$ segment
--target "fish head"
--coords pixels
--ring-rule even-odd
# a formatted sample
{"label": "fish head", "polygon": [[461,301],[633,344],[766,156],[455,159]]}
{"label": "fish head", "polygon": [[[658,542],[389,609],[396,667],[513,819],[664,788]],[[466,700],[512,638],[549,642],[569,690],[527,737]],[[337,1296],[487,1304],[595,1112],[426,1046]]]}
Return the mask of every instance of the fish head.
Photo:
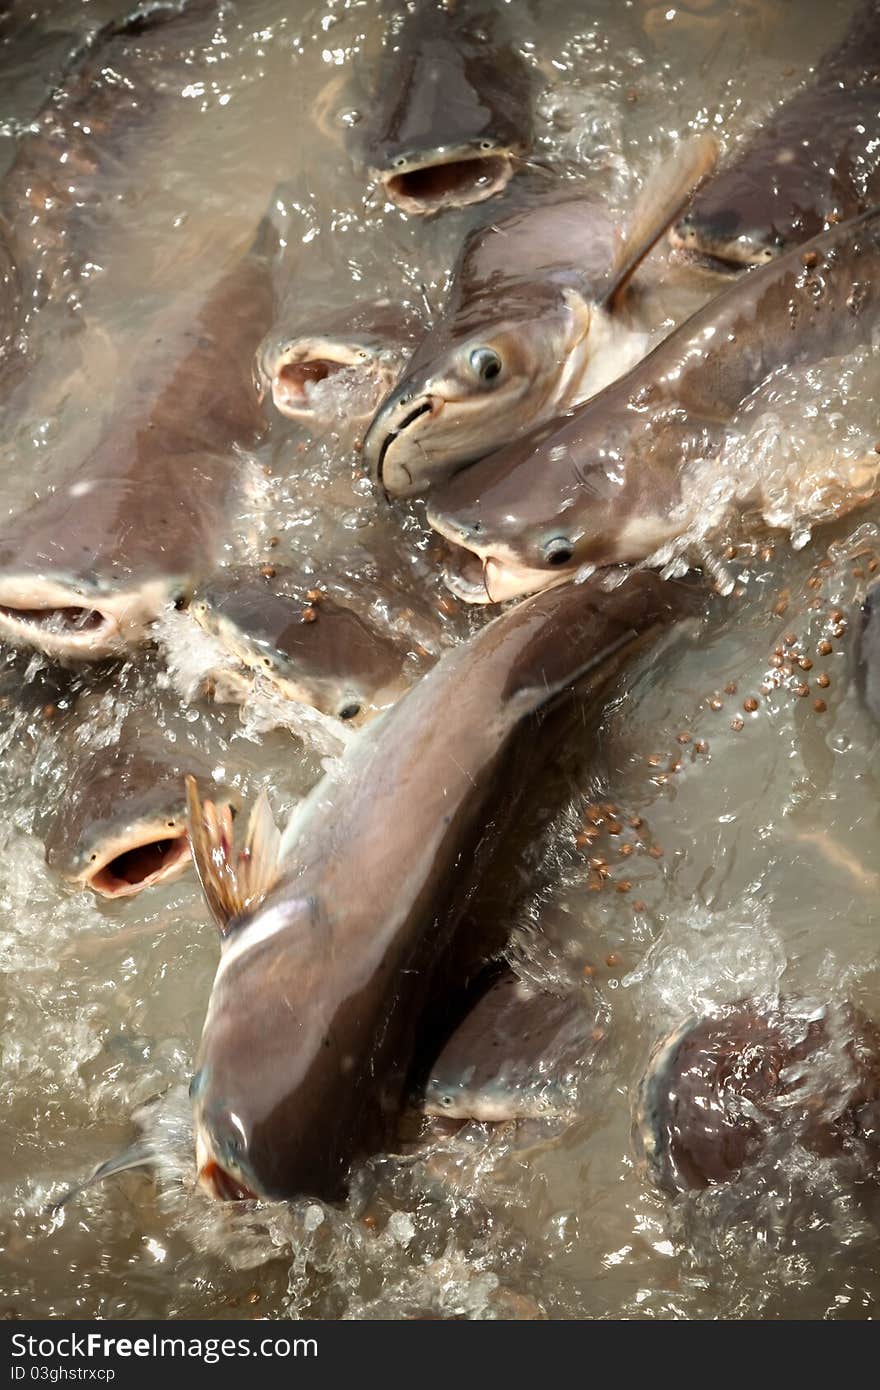
{"label": "fish head", "polygon": [[0,570],[0,637],[14,644],[31,646],[56,659],[99,660],[121,654],[131,644],[142,639],[155,610],[160,610],[167,596],[158,585],[146,585],[143,592],[126,592],[122,585],[115,590],[106,585],[92,584],[80,577],[63,573],[36,572],[27,566],[10,567]]}
{"label": "fish head", "polygon": [[344,996],[350,965],[335,966],[314,944],[315,929],[312,904],[279,891],[254,909],[246,908],[227,925],[190,1090],[200,1184],[212,1195],[225,1200],[251,1196],[278,1198],[317,1194],[331,1199],[341,1194],[351,1153],[351,1136],[382,1110],[373,1103],[363,1064],[348,1033],[359,1021],[350,999],[336,1007],[332,1001]]}
{"label": "fish head", "polygon": [[405,652],[399,644],[353,610],[319,590],[304,591],[283,568],[270,577],[255,572],[237,571],[219,576],[199,589],[190,610],[201,627],[219,640],[236,661],[280,691],[282,695],[356,727],[377,716],[401,695],[407,684],[404,673]]}
{"label": "fish head", "polygon": [[[711,181],[699,192],[686,213],[669,231],[669,240],[676,249],[719,263],[733,270],[766,264],[781,254],[792,239],[784,235],[782,210],[791,212],[800,199],[794,188],[789,199],[777,185],[769,192],[769,183],[784,176],[786,165],[777,165],[770,180],[765,164],[747,160],[741,165],[734,164]],[[802,239],[821,229],[821,220],[810,231],[805,228]],[[803,170],[796,164],[794,173],[802,176]]]}
{"label": "fish head", "polygon": [[217,1101],[212,1093],[210,1064],[203,1063],[190,1082],[190,1097],[193,1103],[197,1176],[199,1186],[212,1198],[223,1201],[252,1199],[264,1195],[260,1182],[252,1170],[250,1159],[250,1135],[246,1120],[233,1108]]}
{"label": "fish head", "polygon": [[678,492],[670,460],[648,446],[628,424],[615,431],[612,420],[605,419],[588,432],[578,431],[578,413],[561,426],[554,421],[453,479],[430,501],[428,523],[454,547],[446,572],[447,584],[466,602],[495,603],[532,593],[609,564],[641,562],[681,528],[672,511]]}
{"label": "fish head", "polygon": [[500,316],[480,315],[481,322],[461,328],[442,344],[431,334],[414,357],[405,377],[381,405],[365,437],[363,453],[365,464],[387,494],[404,497],[421,494],[468,463],[500,448],[555,411],[569,381],[581,372],[591,325],[591,310],[582,297],[570,289],[545,292],[539,297],[522,295],[523,304]]}
{"label": "fish head", "polygon": [[[115,748],[111,758],[105,749],[95,753],[76,769],[44,841],[47,866],[73,886],[88,889],[105,898],[131,897],[150,887],[175,880],[191,867],[183,779],[178,767],[162,764],[138,752]],[[220,804],[231,804],[231,796],[218,789],[215,797]]]}
{"label": "fish head", "polygon": [[260,397],[270,396],[280,414],[318,429],[329,427],[343,419],[355,424],[366,422],[385,392],[392,386],[399,366],[399,354],[393,347],[363,335],[334,334],[292,337],[282,334],[267,341],[258,353],[255,376]]}

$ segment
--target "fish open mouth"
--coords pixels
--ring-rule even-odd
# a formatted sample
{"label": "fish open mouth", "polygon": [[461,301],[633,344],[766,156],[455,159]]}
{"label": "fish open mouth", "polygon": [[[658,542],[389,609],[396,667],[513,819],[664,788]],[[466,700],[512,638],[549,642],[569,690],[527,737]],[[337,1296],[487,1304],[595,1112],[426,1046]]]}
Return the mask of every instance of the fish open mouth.
{"label": "fish open mouth", "polygon": [[189,842],[185,826],[162,823],[147,827],[117,842],[91,863],[82,878],[82,883],[103,897],[116,898],[132,896],[151,886],[177,878],[185,872],[190,862]]}
{"label": "fish open mouth", "polygon": [[488,604],[494,601],[487,588],[485,563],[480,557],[464,549],[450,546],[451,556],[443,568],[443,579],[450,591],[465,602],[472,604]]}
{"label": "fish open mouth", "polygon": [[448,208],[462,207],[486,200],[502,190],[508,184],[513,172],[513,161],[509,153],[494,149],[483,152],[479,150],[460,152],[446,159],[435,155],[401,169],[392,168],[381,175],[387,197],[403,211],[415,215],[426,215]]}
{"label": "fish open mouth", "polygon": [[98,609],[72,604],[38,607],[0,603],[0,633],[8,633],[9,637],[23,639],[50,654],[80,654],[98,655],[117,649],[118,628],[113,618]]}
{"label": "fish open mouth", "polygon": [[256,1194],[235,1179],[213,1159],[200,1168],[199,1177],[199,1185],[213,1197],[222,1201],[256,1200]]}
{"label": "fish open mouth", "polygon": [[161,610],[168,596],[166,583],[147,583],[141,591],[96,594],[79,592],[77,588],[62,581],[36,576],[0,579],[0,637],[36,648],[51,656],[96,660],[119,653],[143,640],[150,624]]}
{"label": "fish open mouth", "polygon": [[374,353],[355,344],[326,340],[308,340],[291,344],[270,366],[268,372],[274,405],[279,412],[288,418],[305,421],[330,420],[341,415],[350,420],[368,419],[382,395],[391,385],[390,373],[385,370]]}

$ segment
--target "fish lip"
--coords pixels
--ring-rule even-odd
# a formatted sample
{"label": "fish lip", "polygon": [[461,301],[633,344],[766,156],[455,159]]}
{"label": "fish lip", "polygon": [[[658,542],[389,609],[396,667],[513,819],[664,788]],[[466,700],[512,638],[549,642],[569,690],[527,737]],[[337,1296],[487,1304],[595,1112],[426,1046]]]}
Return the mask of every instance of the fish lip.
{"label": "fish lip", "polygon": [[[382,365],[379,355],[365,346],[335,338],[305,337],[290,341],[282,351],[267,354],[260,367],[260,373],[267,382],[275,408],[286,418],[304,422],[313,422],[326,417],[309,399],[308,385],[310,380],[320,382],[347,368],[360,368],[365,377],[374,379],[376,401],[390,387],[392,378],[388,369]],[[361,413],[349,417],[359,422],[368,419],[373,403]],[[296,379],[293,369],[303,367],[302,386]],[[321,375],[309,375],[309,371],[317,374],[325,365],[328,369]]]}
{"label": "fish lip", "polygon": [[[127,832],[120,832],[104,841],[102,849],[93,855],[84,869],[77,874],[70,876],[71,881],[109,899],[134,896],[146,888],[173,881],[182,876],[190,866],[190,852],[184,812],[182,808],[173,825],[167,818],[144,822]],[[110,866],[115,862],[154,845],[158,846],[167,843],[169,849],[159,856],[155,868],[146,867],[143,876],[133,880],[113,871]]]}
{"label": "fish lip", "polygon": [[[72,581],[34,574],[0,576],[0,638],[5,637],[15,643],[24,643],[53,657],[97,660],[120,654],[145,640],[149,626],[160,613],[169,596],[169,586],[163,579],[147,583],[135,590],[108,592]],[[58,615],[82,613],[96,618],[87,625],[52,628],[46,620],[54,613]]]}
{"label": "fish lip", "polygon": [[[406,214],[421,216],[432,215],[448,208],[458,208],[485,201],[504,189],[513,176],[515,151],[512,147],[494,144],[488,141],[479,141],[465,146],[446,147],[393,161],[391,167],[372,171],[381,183],[387,198]],[[449,176],[450,166],[454,166],[462,177],[459,183]]]}
{"label": "fish lip", "polygon": [[486,567],[489,561],[460,546],[450,544],[450,555],[442,570],[443,581],[452,593],[463,601],[472,604],[489,604],[494,602],[490,593],[486,580]]}
{"label": "fish lip", "polygon": [[416,397],[410,396],[388,412],[383,410],[376,416],[367,433],[363,447],[363,457],[387,497],[407,494],[415,485],[411,472],[404,464],[398,465],[409,480],[409,487],[406,491],[388,488],[385,479],[385,461],[389,450],[402,433],[417,420],[427,415],[436,417],[442,407],[442,400],[428,392]]}
{"label": "fish lip", "polygon": [[199,1187],[215,1200],[223,1201],[240,1200],[259,1200],[259,1195],[230,1175],[216,1159],[211,1145],[201,1125],[197,1128],[196,1139],[196,1156],[197,1182]]}
{"label": "fish lip", "polygon": [[210,1159],[199,1169],[198,1184],[202,1189],[216,1200],[227,1201],[259,1200],[257,1194],[233,1177],[216,1160]]}

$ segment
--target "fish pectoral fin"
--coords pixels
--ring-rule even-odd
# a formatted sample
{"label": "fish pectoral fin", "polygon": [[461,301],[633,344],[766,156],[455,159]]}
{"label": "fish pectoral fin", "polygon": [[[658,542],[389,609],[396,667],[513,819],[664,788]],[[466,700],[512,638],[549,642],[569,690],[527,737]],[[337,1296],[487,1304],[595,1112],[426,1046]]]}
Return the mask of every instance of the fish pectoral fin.
{"label": "fish pectoral fin", "polygon": [[59,1212],[70,1201],[92,1187],[117,1174],[151,1164],[155,1158],[157,1151],[154,1143],[150,1140],[137,1140],[116,1156],[99,1164],[84,1181],[64,1191],[59,1198],[50,1204],[47,1209],[50,1215]]}
{"label": "fish pectoral fin", "polygon": [[244,911],[253,907],[264,898],[278,877],[280,837],[265,792],[261,793],[250,815],[244,847],[237,855],[234,851],[232,813],[228,804],[218,808],[211,800],[202,803],[194,776],[187,776],[186,783],[190,846],[197,874],[208,906],[222,936],[227,934],[231,922]]}
{"label": "fish pectoral fin", "polygon": [[637,199],[626,230],[622,237],[599,297],[599,304],[611,313],[618,306],[630,280],[640,264],[679,216],[700,184],[714,169],[718,155],[717,141],[712,135],[704,134],[682,142],[671,164],[665,161],[657,166],[648,177]]}
{"label": "fish pectoral fin", "polygon": [[422,1105],[426,1115],[489,1122],[574,1116],[577,1111],[578,1082],[594,1056],[605,1030],[599,1024],[601,1009],[594,995],[581,985],[560,996],[525,984],[510,970],[505,970],[476,1004],[445,1045],[428,1074]]}

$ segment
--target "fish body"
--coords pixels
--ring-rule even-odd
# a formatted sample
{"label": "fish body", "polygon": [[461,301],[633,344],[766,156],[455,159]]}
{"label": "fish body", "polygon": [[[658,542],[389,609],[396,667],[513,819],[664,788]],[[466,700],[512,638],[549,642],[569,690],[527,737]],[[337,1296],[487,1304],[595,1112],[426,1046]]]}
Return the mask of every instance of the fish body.
{"label": "fish body", "polygon": [[294,571],[274,566],[272,575],[241,568],[220,572],[199,588],[189,609],[200,626],[221,642],[234,660],[246,669],[251,682],[258,676],[270,682],[283,696],[315,707],[322,713],[359,725],[378,715],[401,695],[408,685],[404,672],[406,648],[349,606],[311,585],[305,586]]}
{"label": "fish body", "polygon": [[12,520],[0,533],[0,635],[58,656],[96,660],[142,642],[162,607],[190,593],[197,576],[211,572],[241,468],[234,447],[253,447],[265,428],[252,380],[253,355],[271,317],[271,278],[266,260],[256,247],[208,281],[174,297],[117,350],[117,373],[95,435],[76,464],[69,464],[57,487]]}
{"label": "fish body", "polygon": [[821,61],[810,81],[771,116],[726,167],[701,190],[689,211],[672,233],[673,245],[737,266],[761,264],[820,233],[829,223],[852,217],[880,200],[880,2],[868,0],[857,11],[842,42]]}
{"label": "fish body", "polygon": [[[458,930],[464,906],[523,784],[535,735],[519,744],[513,790],[501,787],[503,769],[514,770],[513,735],[530,725],[529,716],[578,678],[601,687],[640,638],[694,607],[694,593],[636,574],[612,592],[574,586],[554,591],[508,612],[443,658],[393,709],[361,734],[297,810],[278,851],[279,877],[256,907],[242,909],[240,894],[229,892],[228,844],[205,835],[198,806],[193,811],[193,844],[203,884],[224,936],[192,1087],[201,1182],[216,1195],[339,1196],[352,1161],[385,1146],[400,1115],[419,1037],[433,999],[467,983],[465,960],[481,968],[479,944]],[[241,861],[248,880],[262,881],[260,845],[271,844],[269,832],[258,826]],[[243,894],[257,903],[263,889]]]}
{"label": "fish body", "polygon": [[744,1168],[774,1155],[774,1144],[789,1153],[795,1144],[821,1155],[847,1155],[860,1166],[863,1179],[877,1166],[875,1117],[880,1096],[880,1029],[852,1008],[822,1008],[794,998],[769,1001],[748,999],[724,1006],[713,1015],[688,1020],[655,1047],[639,1090],[634,1127],[635,1142],[655,1183],[671,1195],[734,1180]]}
{"label": "fish body", "polygon": [[634,364],[647,351],[648,335],[624,292],[632,275],[715,161],[715,141],[701,138],[683,144],[675,159],[648,179],[623,236],[600,198],[564,185],[552,195],[544,191],[499,217],[488,219],[467,237],[457,265],[446,310],[417,346],[399,383],[380,407],[364,440],[364,462],[388,495],[407,496],[426,491],[463,466],[499,448],[542,421],[556,417],[591,396]]}
{"label": "fish body", "polygon": [[583,567],[642,561],[684,532],[695,519],[702,498],[693,496],[683,506],[683,486],[691,464],[717,454],[739,405],[776,370],[852,350],[873,339],[880,309],[880,211],[873,210],[740,279],[676,330],[626,376],[559,421],[550,422],[454,478],[430,500],[429,523],[455,545],[477,557],[450,575],[454,591],[473,602],[499,601],[558,582]]}
{"label": "fish body", "polygon": [[[209,42],[222,9],[219,0],[171,0],[167,3],[137,4],[126,18],[109,22],[78,43],[72,40],[55,89],[17,143],[16,155],[0,186],[0,343],[11,340],[23,349],[28,346],[34,316],[49,300],[76,307],[83,264],[97,255],[106,270],[104,229],[137,184],[145,148],[161,148],[164,124],[178,116],[176,96],[193,50]],[[7,261],[14,265],[17,288],[14,313],[3,295]]]}
{"label": "fish body", "polygon": [[472,0],[453,5],[419,4],[390,26],[385,54],[378,67],[370,103],[371,116],[355,129],[358,158],[380,182],[388,199],[410,215],[422,215],[486,200],[505,188],[515,171],[517,159],[527,151],[532,141],[532,80],[528,66],[503,33],[501,12]]}

